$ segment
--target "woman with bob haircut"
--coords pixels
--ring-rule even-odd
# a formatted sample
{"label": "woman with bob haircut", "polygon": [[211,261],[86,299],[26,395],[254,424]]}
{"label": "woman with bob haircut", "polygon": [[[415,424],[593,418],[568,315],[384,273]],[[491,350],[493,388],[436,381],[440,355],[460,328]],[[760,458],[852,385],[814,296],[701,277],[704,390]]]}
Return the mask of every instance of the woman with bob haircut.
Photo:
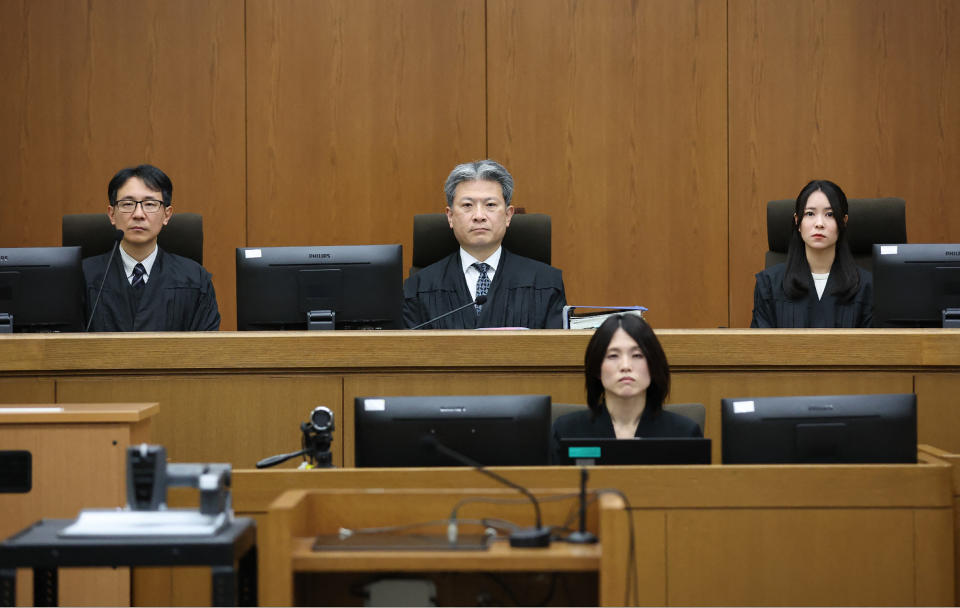
{"label": "woman with bob haircut", "polygon": [[797,197],[792,227],[793,235],[790,241],[786,262],[775,265],[757,274],[751,328],[848,328],[872,326],[872,278],[869,272],[858,267],[853,259],[847,239],[848,204],[846,196],[839,186],[829,180],[815,180],[808,183]]}
{"label": "woman with bob haircut", "polygon": [[637,315],[628,313],[614,315],[605,320],[595,332],[587,346],[584,359],[585,383],[588,409],[563,415],[556,419],[553,426],[553,459],[556,464],[567,462],[560,450],[559,440],[563,438],[703,437],[702,431],[697,423],[687,417],[663,410],[663,404],[670,389],[670,371],[666,356],[657,338],[647,322]]}

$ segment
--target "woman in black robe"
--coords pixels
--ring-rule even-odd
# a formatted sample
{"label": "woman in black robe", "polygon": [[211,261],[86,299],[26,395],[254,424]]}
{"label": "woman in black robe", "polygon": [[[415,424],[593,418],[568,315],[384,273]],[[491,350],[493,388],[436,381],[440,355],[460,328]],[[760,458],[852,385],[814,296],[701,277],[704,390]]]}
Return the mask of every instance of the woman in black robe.
{"label": "woman in black robe", "polygon": [[690,418],[662,409],[670,387],[670,371],[666,356],[652,329],[640,316],[629,312],[608,317],[595,332],[587,346],[584,361],[585,382],[588,408],[561,416],[553,423],[552,458],[554,463],[561,464],[567,461],[560,448],[560,438],[701,437],[703,433],[699,425]]}
{"label": "woman in black robe", "polygon": [[872,278],[870,273],[857,266],[850,251],[846,236],[848,213],[847,198],[839,186],[827,180],[813,180],[804,187],[797,198],[793,220],[793,231],[786,262],[775,265],[757,274],[751,328],[804,328],[813,327],[848,328],[872,326]]}

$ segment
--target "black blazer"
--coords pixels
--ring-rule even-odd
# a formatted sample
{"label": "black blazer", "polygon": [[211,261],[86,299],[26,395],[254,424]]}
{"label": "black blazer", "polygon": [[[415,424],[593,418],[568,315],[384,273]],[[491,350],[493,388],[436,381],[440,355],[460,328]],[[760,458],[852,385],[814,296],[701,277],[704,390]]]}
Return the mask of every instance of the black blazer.
{"label": "black blazer", "polygon": [[872,274],[858,266],[860,285],[858,291],[850,301],[843,302],[831,294],[835,273],[830,274],[822,298],[818,299],[812,275],[808,276],[808,292],[806,297],[799,300],[790,300],[782,288],[787,265],[780,263],[756,274],[753,316],[750,327],[757,328],[848,328],[873,327],[872,310],[873,303],[872,286]]}
{"label": "black blazer", "polygon": [[[559,417],[554,421],[551,442],[551,457],[554,464],[565,463],[559,442],[561,438],[616,438],[611,416],[605,407],[594,419],[588,407],[581,411],[573,412]],[[645,409],[641,417],[634,437],[703,437],[703,432],[698,424],[685,416],[664,410],[654,413]]]}
{"label": "black blazer", "polygon": [[[533,329],[558,329],[562,327],[562,311],[566,303],[561,271],[546,264],[514,254],[503,248],[498,267],[488,293],[488,300],[478,317],[472,306],[436,322],[429,329],[472,329],[480,327],[521,327]],[[464,276],[458,251],[410,276],[404,283],[403,317],[406,327],[412,327],[471,302],[470,294]]]}
{"label": "black blazer", "polygon": [[220,317],[210,273],[195,261],[159,249],[149,279],[138,294],[127,279],[119,252],[114,255],[110,268],[106,268],[109,252],[83,260],[83,270],[86,282],[86,313],[88,320],[102,281],[103,287],[90,330],[95,332],[166,331],[214,331],[219,329]]}

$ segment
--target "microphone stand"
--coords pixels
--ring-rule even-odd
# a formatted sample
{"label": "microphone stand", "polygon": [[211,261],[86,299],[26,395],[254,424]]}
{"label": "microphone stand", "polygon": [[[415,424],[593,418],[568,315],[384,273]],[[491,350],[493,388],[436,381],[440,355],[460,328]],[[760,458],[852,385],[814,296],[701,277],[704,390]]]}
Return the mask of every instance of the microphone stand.
{"label": "microphone stand", "polygon": [[525,488],[513,482],[494,472],[487,470],[484,466],[468,457],[445,446],[430,435],[425,435],[424,439],[427,444],[432,446],[439,452],[482,473],[491,477],[501,483],[517,490],[529,498],[534,506],[536,523],[535,527],[518,528],[510,533],[509,539],[511,547],[524,547],[528,548],[541,547],[549,547],[551,539],[550,528],[542,528],[541,514],[539,504],[535,497]]}
{"label": "microphone stand", "polygon": [[583,466],[580,470],[579,522],[579,530],[572,532],[566,537],[566,541],[570,543],[581,544],[593,544],[598,542],[597,536],[586,530],[586,488],[588,476],[588,470]]}
{"label": "microphone stand", "polygon": [[106,280],[110,272],[112,261],[120,242],[124,236],[124,232],[119,229],[115,229],[114,244],[111,250],[100,286],[98,290],[96,298],[91,310],[91,313],[85,328],[84,331],[89,332],[99,301]]}
{"label": "microphone stand", "polygon": [[425,327],[439,320],[463,310],[471,306],[481,306],[486,303],[488,298],[484,295],[480,295],[473,301],[438,316],[423,323],[418,324],[411,328],[413,330]]}

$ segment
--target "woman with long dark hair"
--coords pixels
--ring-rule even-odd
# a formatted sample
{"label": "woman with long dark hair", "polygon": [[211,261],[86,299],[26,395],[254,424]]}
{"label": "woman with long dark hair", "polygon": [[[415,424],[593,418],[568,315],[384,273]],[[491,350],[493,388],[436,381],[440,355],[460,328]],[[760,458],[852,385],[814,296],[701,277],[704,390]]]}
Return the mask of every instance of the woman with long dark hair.
{"label": "woman with long dark hair", "polygon": [[793,219],[793,233],[785,263],[775,265],[757,274],[751,328],[799,328],[816,327],[847,328],[872,326],[872,278],[869,272],[858,267],[852,257],[847,239],[848,204],[846,196],[839,186],[829,180],[815,180],[808,183],[797,197]]}

